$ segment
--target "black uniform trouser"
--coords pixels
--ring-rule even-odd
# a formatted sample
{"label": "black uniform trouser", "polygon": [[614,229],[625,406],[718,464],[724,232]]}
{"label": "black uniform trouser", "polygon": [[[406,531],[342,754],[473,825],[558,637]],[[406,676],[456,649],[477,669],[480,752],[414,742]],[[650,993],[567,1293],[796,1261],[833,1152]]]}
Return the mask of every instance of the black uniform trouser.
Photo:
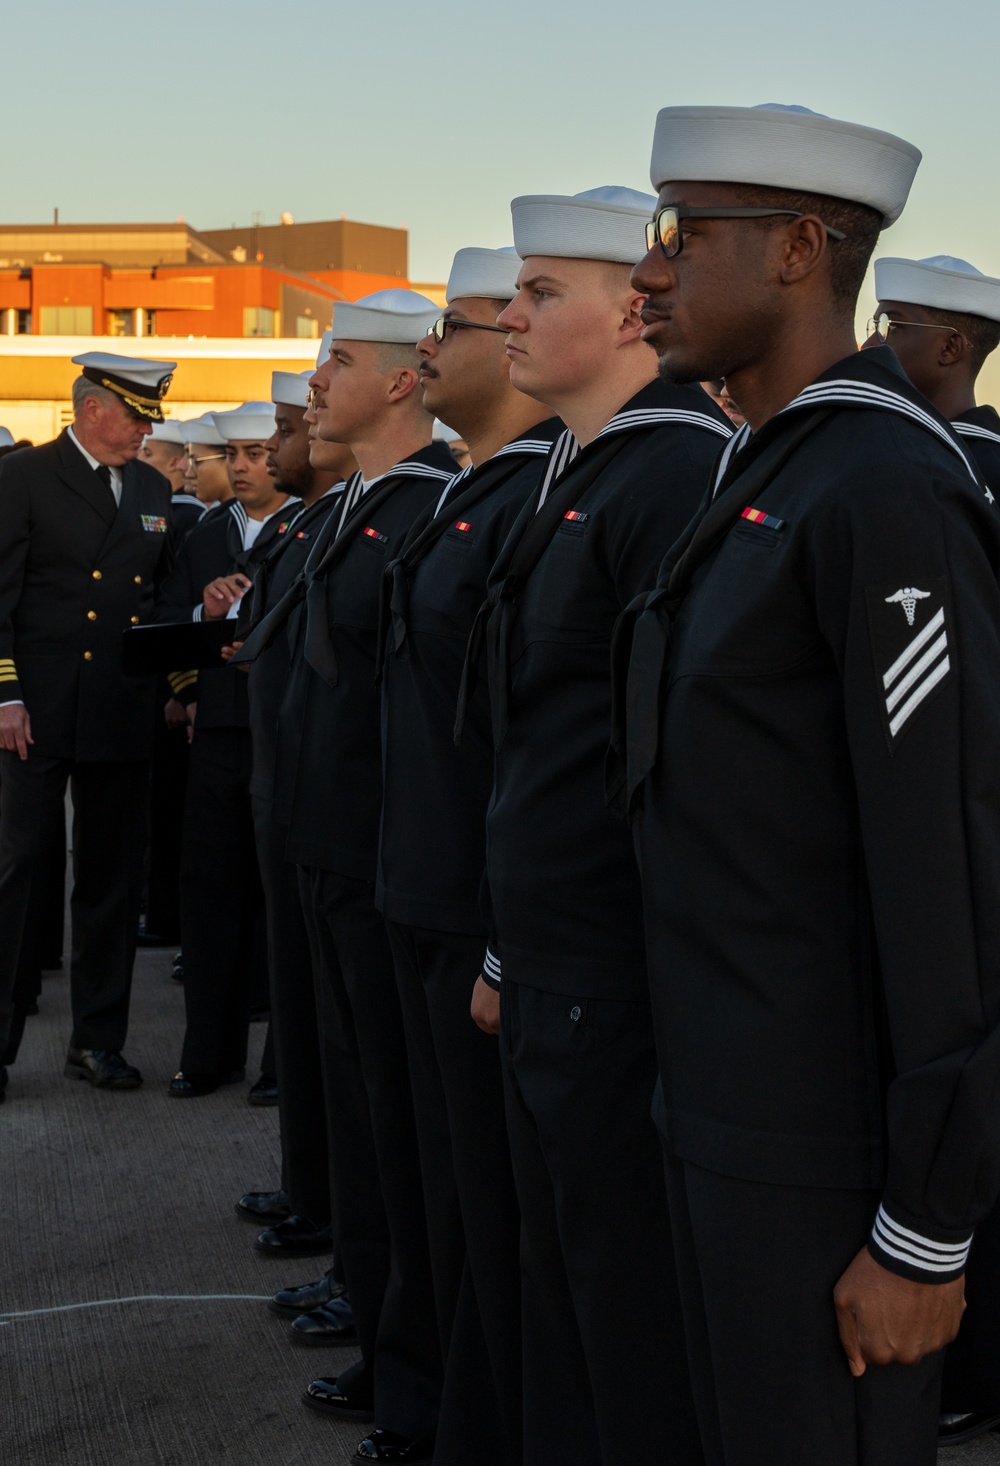
{"label": "black uniform trouser", "polygon": [[966,1272],[965,1288],[967,1305],[958,1337],[946,1350],[942,1391],[942,1409],[950,1413],[965,1413],[1000,1410],[1000,1207],[976,1228]]}
{"label": "black uniform trouser", "polygon": [[246,1063],[254,946],[263,904],[249,792],[251,748],[248,728],[209,728],[196,731],[191,748],[182,845],[181,916],[186,1024],[180,1067],[187,1075],[219,1076],[243,1067]]}
{"label": "black uniform trouser", "polygon": [[447,1366],[434,1466],[464,1466],[470,1461],[513,1466],[521,1460],[521,1362],[519,1262],[520,1219],[511,1166],[498,1043],[473,1023],[469,1010],[473,984],[482,967],[485,938],[387,923],[403,1014],[414,1098],[438,1316]]}
{"label": "black uniform trouser", "polygon": [[320,1045],[309,940],[301,904],[296,867],[285,860],[287,830],[273,822],[271,801],[252,799],[258,857],[266,907],[271,1017],[270,1030],[278,1085],[283,1187],[289,1194],[292,1212],[323,1226],[330,1220],[330,1178]]}
{"label": "black uniform trouser", "polygon": [[74,808],[73,855],[71,994],[73,1018],[72,1047],[119,1050],[125,1043],[141,888],[141,863],[148,762],[75,762],[31,753],[25,762],[12,752],[0,752],[0,1050],[11,1063],[23,1028],[23,1002],[30,1001],[37,976],[37,943],[29,934],[30,962],[25,961],[34,880],[64,820],[65,791],[70,784]]}
{"label": "black uniform trouser", "polygon": [[865,1242],[880,1200],[877,1193],[761,1184],[725,1177],[668,1156],[667,1180],[697,1407],[708,1466],[774,1466],[777,1462],[819,1466],[935,1466],[941,1356],[937,1353],[915,1366],[869,1366],[860,1380],[852,1377],[839,1339],[832,1297],[837,1281]]}
{"label": "black uniform trouser", "polygon": [[440,1400],[441,1365],[412,1098],[402,1018],[385,926],[374,905],[374,883],[314,868],[302,873],[306,908],[315,955],[316,998],[321,1030],[335,1230],[363,1359],[339,1376],[344,1390],[360,1398],[373,1395],[376,1425],[416,1440],[434,1436]]}
{"label": "black uniform trouser", "polygon": [[648,1110],[657,1075],[650,1012],[647,1003],[566,997],[518,984],[505,975],[501,991],[501,1052],[514,1176],[521,1207],[525,1465],[627,1466],[646,1458],[674,1466],[699,1466],[703,1460],[692,1399],[659,1141]]}
{"label": "black uniform trouser", "polygon": [[148,873],[146,915],[146,930],[172,941],[178,940],[180,929],[180,901],[179,890],[183,811],[185,799],[189,753],[186,727],[168,728],[158,707],[151,774],[148,831]]}

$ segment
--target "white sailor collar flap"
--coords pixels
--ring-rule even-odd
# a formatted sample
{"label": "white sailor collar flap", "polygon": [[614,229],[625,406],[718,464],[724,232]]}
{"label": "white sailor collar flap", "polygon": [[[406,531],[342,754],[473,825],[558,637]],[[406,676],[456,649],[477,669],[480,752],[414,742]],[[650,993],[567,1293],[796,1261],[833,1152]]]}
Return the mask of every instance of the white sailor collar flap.
{"label": "white sailor collar flap", "polygon": [[[883,352],[891,356],[888,347],[858,353],[838,364],[831,372],[808,386],[760,430],[763,436],[774,425],[778,427],[787,416],[803,410],[814,411],[838,407],[871,409],[891,412],[906,418],[932,434],[956,456],[973,482],[991,504],[995,500],[959,438],[957,428],[940,417],[911,386],[898,370],[888,366],[882,358]],[[717,497],[733,460],[752,440],[750,428],[745,423],[729,442],[717,465],[712,497]]]}
{"label": "white sailor collar flap", "polygon": [[866,587],[865,593],[881,720],[891,753],[916,719],[955,675],[955,655],[950,589],[947,579],[908,577],[908,583],[888,583]]}

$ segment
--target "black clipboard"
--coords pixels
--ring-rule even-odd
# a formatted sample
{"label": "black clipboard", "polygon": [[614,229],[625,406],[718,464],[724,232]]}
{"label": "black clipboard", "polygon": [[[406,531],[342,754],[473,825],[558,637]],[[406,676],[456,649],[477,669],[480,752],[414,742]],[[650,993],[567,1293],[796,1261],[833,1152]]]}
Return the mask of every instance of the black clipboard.
{"label": "black clipboard", "polygon": [[227,665],[221,655],[221,648],[233,642],[236,636],[236,620],[222,619],[130,627],[123,632],[123,670],[126,675],[135,676],[178,671],[216,669]]}

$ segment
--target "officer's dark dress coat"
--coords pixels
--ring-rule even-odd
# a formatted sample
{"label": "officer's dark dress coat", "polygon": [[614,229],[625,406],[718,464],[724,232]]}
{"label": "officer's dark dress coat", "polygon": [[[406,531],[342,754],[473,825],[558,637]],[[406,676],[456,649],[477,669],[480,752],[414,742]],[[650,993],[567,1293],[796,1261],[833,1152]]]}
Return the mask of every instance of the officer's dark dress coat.
{"label": "officer's dark dress coat", "polygon": [[23,700],[29,712],[35,753],[48,757],[95,762],[144,759],[152,753],[155,677],[125,677],[122,668],[122,633],[130,626],[151,621],[156,589],[170,562],[170,483],[150,465],[132,459],[123,466],[121,502],[116,508],[114,496],[64,431],[54,442],[8,455],[0,463],[0,702]]}

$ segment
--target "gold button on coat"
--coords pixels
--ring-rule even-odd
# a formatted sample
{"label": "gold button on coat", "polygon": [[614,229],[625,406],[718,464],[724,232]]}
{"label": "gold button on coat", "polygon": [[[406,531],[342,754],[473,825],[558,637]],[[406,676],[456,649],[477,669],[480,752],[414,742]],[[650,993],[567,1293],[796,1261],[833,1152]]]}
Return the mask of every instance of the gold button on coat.
{"label": "gold button on coat", "polygon": [[91,621],[96,621],[97,617],[96,613],[92,610],[87,613],[87,619]]}
{"label": "gold button on coat", "polygon": [[132,625],[139,625],[139,616],[132,616],[130,619]]}
{"label": "gold button on coat", "polygon": [[98,570],[94,570],[92,573],[92,578],[98,581],[102,579],[102,573]]}
{"label": "gold button on coat", "polygon": [[138,585],[142,584],[142,577],[138,575],[134,577],[134,583]]}
{"label": "gold button on coat", "polygon": [[93,657],[93,653],[89,651],[85,651],[83,655],[85,661],[91,661]]}

